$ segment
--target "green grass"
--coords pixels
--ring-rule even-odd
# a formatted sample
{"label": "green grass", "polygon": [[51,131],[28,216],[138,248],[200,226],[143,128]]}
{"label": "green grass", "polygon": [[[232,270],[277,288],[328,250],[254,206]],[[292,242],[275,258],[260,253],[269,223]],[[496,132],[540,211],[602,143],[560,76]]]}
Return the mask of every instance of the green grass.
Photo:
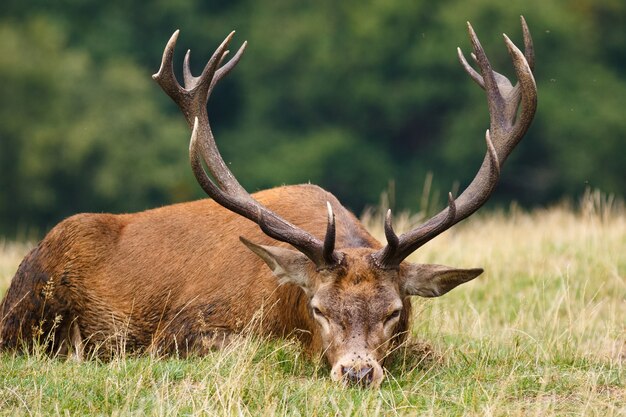
{"label": "green grass", "polygon": [[[201,358],[188,359],[141,357],[120,357],[110,362],[62,360],[36,353],[28,355],[0,354],[0,415],[350,415],[397,415],[558,416],[581,415],[613,416],[626,415],[626,216],[623,206],[595,194],[588,194],[577,209],[561,206],[527,213],[513,208],[505,213],[489,213],[473,218],[434,240],[413,256],[412,260],[468,267],[483,266],[485,275],[439,299],[416,300],[411,340],[428,342],[398,353],[380,390],[341,387],[329,380],[327,367],[320,359],[307,357],[297,344],[289,340],[262,340],[243,337],[226,349]],[[4,293],[29,244],[0,243],[0,294]],[[382,238],[381,217],[369,214],[365,219],[374,234]],[[399,228],[411,226],[411,216],[399,216]],[[425,346],[432,348],[431,356],[424,357]]]}

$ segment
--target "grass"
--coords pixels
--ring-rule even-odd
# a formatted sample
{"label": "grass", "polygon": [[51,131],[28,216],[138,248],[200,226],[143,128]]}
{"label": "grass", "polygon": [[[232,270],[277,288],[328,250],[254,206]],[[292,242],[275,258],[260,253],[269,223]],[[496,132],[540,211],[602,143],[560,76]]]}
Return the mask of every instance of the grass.
{"label": "grass", "polygon": [[[626,415],[626,235],[626,213],[624,206],[597,193],[588,193],[576,208],[566,205],[528,212],[515,209],[476,216],[439,237],[413,255],[412,261],[440,263],[462,267],[484,266],[484,276],[438,299],[416,300],[411,339],[428,342],[436,354],[425,362],[409,348],[397,356],[380,390],[346,389],[330,381],[327,367],[317,358],[307,358],[294,341],[241,338],[228,348],[201,358],[188,359],[141,357],[120,357],[110,362],[61,360],[38,353],[27,355],[0,354],[0,415],[292,415],[391,416],[395,415],[560,416],[580,415],[603,416]],[[4,293],[20,261],[31,245],[0,241],[0,294]],[[370,212],[364,219],[374,234],[382,239],[381,216]],[[416,218],[398,216],[399,228],[408,227]]]}

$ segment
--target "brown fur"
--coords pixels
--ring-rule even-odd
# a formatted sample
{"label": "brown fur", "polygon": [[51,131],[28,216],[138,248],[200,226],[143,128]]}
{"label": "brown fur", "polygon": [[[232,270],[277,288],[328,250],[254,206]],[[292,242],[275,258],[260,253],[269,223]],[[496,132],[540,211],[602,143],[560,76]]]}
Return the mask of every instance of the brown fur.
{"label": "brown fur", "polygon": [[[261,232],[257,225],[223,208],[211,200],[202,200],[125,215],[97,214],[81,214],[68,218],[52,229],[40,244],[27,255],[20,266],[0,307],[0,348],[18,348],[21,342],[28,347],[38,336],[53,336],[52,351],[67,351],[72,323],[77,323],[85,348],[105,356],[121,351],[131,352],[154,351],[158,353],[200,353],[222,342],[231,332],[239,332],[262,311],[261,332],[275,336],[295,335],[313,352],[323,349],[318,329],[310,313],[309,300],[302,288],[290,283],[280,285],[262,260],[244,246],[238,238],[244,236],[264,245],[277,244]],[[337,220],[337,248],[348,248],[356,243],[376,250],[382,245],[370,235],[353,215],[341,206],[334,196],[316,186],[300,185],[277,188],[256,193],[254,198],[296,225],[322,239],[326,230],[325,201],[333,203]],[[406,297],[405,308],[396,331],[400,339],[407,327],[411,301]],[[339,286],[353,286],[359,283],[338,281]],[[357,274],[361,279],[368,274]]]}

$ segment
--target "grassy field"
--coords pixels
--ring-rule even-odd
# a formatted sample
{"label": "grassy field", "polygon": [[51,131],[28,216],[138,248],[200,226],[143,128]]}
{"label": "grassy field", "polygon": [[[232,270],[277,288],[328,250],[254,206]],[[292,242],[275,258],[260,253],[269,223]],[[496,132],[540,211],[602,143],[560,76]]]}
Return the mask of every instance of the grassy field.
{"label": "grassy field", "polygon": [[[243,337],[227,349],[202,358],[188,360],[122,357],[106,363],[93,360],[80,363],[33,354],[26,357],[0,353],[0,415],[301,415],[392,416],[396,415],[559,416],[582,415],[611,416],[626,415],[626,213],[622,205],[598,194],[590,193],[578,204],[528,212],[513,208],[504,213],[487,213],[471,219],[434,240],[415,254],[411,260],[467,267],[483,266],[486,271],[480,278],[439,299],[416,300],[411,339],[415,344],[399,352],[380,390],[344,388],[329,381],[327,367],[319,359],[306,357],[297,344],[289,340],[267,341]],[[4,293],[19,262],[31,245],[0,241],[0,294]],[[381,220],[376,214],[365,217],[373,232],[382,239]],[[402,215],[404,227],[416,220]]]}

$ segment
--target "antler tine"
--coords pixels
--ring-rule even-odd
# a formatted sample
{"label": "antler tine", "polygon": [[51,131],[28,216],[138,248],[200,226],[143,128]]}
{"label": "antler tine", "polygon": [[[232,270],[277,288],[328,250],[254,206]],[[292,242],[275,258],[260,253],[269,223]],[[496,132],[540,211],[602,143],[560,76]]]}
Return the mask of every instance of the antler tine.
{"label": "antler tine", "polygon": [[214,78],[213,83],[214,84],[218,82],[225,76],[236,66],[243,54],[247,46],[247,42],[245,40],[235,55],[225,64],[218,69],[216,73]]}
{"label": "antler tine", "polygon": [[[532,72],[532,68],[525,55],[513,43],[505,34],[504,36],[505,42],[512,58],[518,81],[516,88],[521,92],[521,98],[522,110],[513,126],[514,136],[520,140],[522,136],[526,133],[534,116],[537,105],[536,83]],[[534,62],[534,53],[531,44],[530,51]]]}
{"label": "antler tine", "polygon": [[522,27],[524,46],[524,54],[529,67],[532,73],[533,70],[534,72],[535,62],[534,47],[532,38],[526,21],[524,17],[520,16],[521,23]]}
{"label": "antler tine", "polygon": [[194,79],[194,84],[192,88],[197,89],[201,91],[206,90],[207,92],[207,100],[211,90],[208,88],[214,80],[217,68],[223,60],[226,54],[228,53],[227,48],[235,33],[233,30],[222,42],[215,51],[205,66],[200,76],[195,78]]}
{"label": "antler tine", "polygon": [[[213,87],[235,67],[242,56],[247,46],[247,41],[244,42],[236,53],[226,64],[222,65],[224,58],[228,55],[229,51],[225,50],[217,65],[218,68],[213,77],[209,91],[212,91]],[[190,50],[188,50],[185,57],[183,71],[184,79],[186,88],[191,88],[195,86],[199,77],[194,77],[191,72],[190,67]]]}
{"label": "antler tine", "polygon": [[175,76],[173,68],[173,58],[174,50],[180,31],[176,30],[169,39],[164,50],[161,64],[159,70],[151,76],[171,98],[175,101],[179,100],[183,93],[183,89],[178,82]]}
{"label": "antler tine", "polygon": [[[180,87],[173,74],[172,60],[173,48],[179,32],[175,32],[166,48],[163,60],[162,68],[170,67],[169,73],[161,70],[153,77],[178,105],[192,127],[192,132],[189,151],[192,170],[197,180],[205,192],[222,206],[257,223],[268,236],[290,244],[311,259],[319,269],[329,268],[338,264],[343,256],[334,250],[335,238],[335,227],[334,216],[330,207],[326,237],[324,242],[288,222],[258,202],[242,187],[229,169],[221,156],[214,139],[209,123],[206,106],[206,101],[216,83],[229,73],[239,61],[248,43],[243,43],[233,58],[220,67],[227,53],[226,49],[234,33],[229,34],[213,54],[199,77],[194,77],[189,69],[190,51],[187,52],[183,65],[185,88]],[[205,171],[203,160],[210,174]]]}
{"label": "antler tine", "polygon": [[185,55],[183,63],[183,78],[184,84],[186,89],[191,89],[196,82],[197,77],[193,76],[190,69],[190,56],[192,50],[188,49]]}
{"label": "antler tine", "polygon": [[[463,67],[473,80],[483,89],[485,88],[484,82],[482,76],[470,65],[468,63],[460,47],[457,47],[457,53],[459,60]],[[476,56],[472,54],[472,58]]]}
{"label": "antler tine", "polygon": [[328,212],[326,233],[324,241],[323,249],[323,253],[322,253],[324,261],[328,264],[332,264],[336,262],[335,255],[336,227],[335,229],[335,218],[331,204],[327,200],[327,212]]}
{"label": "antler tine", "polygon": [[495,125],[499,126],[503,124],[504,120],[504,116],[501,111],[504,107],[504,100],[498,88],[498,84],[496,80],[496,76],[480,42],[470,22],[467,22],[467,26],[474,53],[481,72],[484,84],[484,89],[487,93],[490,118],[492,119],[491,125]]}
{"label": "antler tine", "polygon": [[[521,21],[524,45],[524,55],[530,69],[531,73],[534,69],[535,61],[533,41],[524,16],[520,16]],[[469,64],[460,48],[457,48],[458,59],[465,70],[476,83],[483,89],[485,89],[485,84],[482,75],[478,72]],[[498,84],[505,81],[509,81],[505,77],[495,71],[492,71]],[[479,59],[474,51],[470,55],[473,61],[480,67]],[[516,111],[516,109],[511,109],[512,113]]]}
{"label": "antler tine", "polygon": [[213,196],[214,200],[215,200],[222,205],[228,204],[228,200],[224,198],[224,193],[220,188],[216,186],[204,170],[200,157],[198,138],[199,122],[197,117],[195,117],[189,148],[189,157],[193,173],[201,187],[207,194]]}
{"label": "antler tine", "polygon": [[[394,234],[391,224],[391,217],[389,213],[385,225],[385,232],[388,242],[387,246],[372,255],[378,265],[384,268],[397,268],[402,260],[431,239],[472,214],[486,202],[492,193],[499,179],[501,167],[514,148],[528,129],[536,111],[537,99],[536,85],[532,72],[534,61],[534,52],[529,30],[522,16],[522,25],[525,53],[522,53],[504,34],[504,40],[512,59],[518,80],[515,88],[506,77],[492,70],[490,63],[472,27],[468,21],[468,31],[474,52],[472,56],[480,68],[480,74],[468,64],[459,48],[457,52],[462,66],[475,82],[486,91],[490,116],[490,127],[486,132],[485,137],[487,150],[481,166],[475,177],[462,194],[455,200],[449,195],[448,207],[418,227],[398,237]],[[517,110],[521,103],[522,108],[518,117]]]}
{"label": "antler tine", "polygon": [[433,237],[446,230],[454,224],[456,213],[456,203],[451,193],[448,193],[448,207],[437,216],[432,219],[418,228],[404,234],[399,237],[395,234],[392,225],[392,221],[391,210],[388,210],[385,221],[385,234],[388,244],[374,255],[375,264],[384,269],[393,269],[398,267],[401,261]]}
{"label": "antler tine", "polygon": [[[334,250],[335,242],[335,230],[334,215],[329,221],[325,238],[323,243],[311,234],[300,229],[278,216],[273,212],[258,203],[258,220],[256,220],[263,232],[267,235],[277,240],[289,243],[305,255],[317,266],[318,270],[332,268],[339,264],[343,256]],[[247,217],[254,221],[254,219]]]}
{"label": "antler tine", "polygon": [[393,228],[392,213],[391,209],[388,209],[385,218],[384,229],[385,235],[387,242],[387,244],[391,252],[395,251],[399,244],[399,239]]}

